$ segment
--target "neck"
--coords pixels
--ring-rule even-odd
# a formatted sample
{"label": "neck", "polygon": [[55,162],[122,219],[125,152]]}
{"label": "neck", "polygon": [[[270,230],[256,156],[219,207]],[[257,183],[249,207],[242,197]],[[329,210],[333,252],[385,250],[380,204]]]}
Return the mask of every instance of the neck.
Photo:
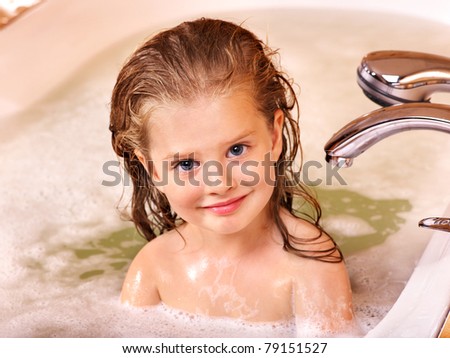
{"label": "neck", "polygon": [[191,249],[207,251],[212,255],[224,257],[239,257],[255,250],[274,236],[274,222],[267,206],[250,224],[243,229],[239,231],[231,233],[223,234],[187,223],[183,231],[188,245]]}

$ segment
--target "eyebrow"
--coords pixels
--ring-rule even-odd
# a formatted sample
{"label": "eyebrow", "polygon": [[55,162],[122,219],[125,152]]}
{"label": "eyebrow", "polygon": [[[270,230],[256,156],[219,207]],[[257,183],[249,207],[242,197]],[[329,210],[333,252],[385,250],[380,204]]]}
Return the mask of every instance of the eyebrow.
{"label": "eyebrow", "polygon": [[190,159],[194,157],[194,153],[193,152],[184,154],[182,153],[177,152],[175,153],[170,153],[162,159],[165,160],[171,160],[186,159]]}
{"label": "eyebrow", "polygon": [[[230,146],[235,143],[238,143],[247,137],[257,132],[255,131],[257,130],[252,130],[245,132],[241,133],[232,139],[223,143],[222,145],[226,146],[226,145]],[[187,158],[189,159],[194,157],[194,152],[184,153],[177,152],[175,153],[170,153],[162,159],[164,160],[175,159]]]}

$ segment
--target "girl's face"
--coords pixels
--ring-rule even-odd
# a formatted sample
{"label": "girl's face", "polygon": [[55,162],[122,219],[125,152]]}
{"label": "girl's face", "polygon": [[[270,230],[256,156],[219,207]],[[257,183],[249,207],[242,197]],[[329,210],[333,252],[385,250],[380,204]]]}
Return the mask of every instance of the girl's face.
{"label": "girl's face", "polygon": [[[265,118],[256,108],[247,93],[237,92],[229,96],[212,99],[207,97],[197,100],[189,105],[175,104],[169,107],[160,108],[153,112],[149,124],[150,157],[153,165],[152,178],[157,188],[166,195],[172,209],[190,225],[217,233],[228,234],[239,232],[259,220],[265,220],[268,210],[268,203],[273,191],[275,176],[275,163],[279,157],[282,149],[282,129],[284,117],[281,109],[274,112],[273,128],[269,127]],[[144,162],[143,156],[137,151],[139,159]]]}

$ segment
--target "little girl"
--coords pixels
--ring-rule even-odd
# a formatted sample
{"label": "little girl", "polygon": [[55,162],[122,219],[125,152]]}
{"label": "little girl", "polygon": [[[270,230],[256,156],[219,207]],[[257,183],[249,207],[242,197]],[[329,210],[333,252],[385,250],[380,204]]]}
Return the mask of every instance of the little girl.
{"label": "little girl", "polygon": [[[293,164],[300,149],[298,124],[291,111],[298,108],[297,99],[289,81],[271,60],[275,54],[249,31],[230,22],[202,18],[159,33],[137,49],[121,70],[112,95],[110,125],[113,149],[121,157],[133,183],[131,218],[139,231],[149,242],[138,254],[130,266],[121,295],[122,302],[135,306],[165,305],[191,313],[219,317],[227,317],[255,322],[271,322],[295,319],[299,336],[327,336],[348,334],[353,324],[350,284],[341,253],[335,243],[319,226],[320,208],[314,198],[310,196],[294,174]],[[303,204],[309,205],[316,215],[308,215],[297,210]]]}

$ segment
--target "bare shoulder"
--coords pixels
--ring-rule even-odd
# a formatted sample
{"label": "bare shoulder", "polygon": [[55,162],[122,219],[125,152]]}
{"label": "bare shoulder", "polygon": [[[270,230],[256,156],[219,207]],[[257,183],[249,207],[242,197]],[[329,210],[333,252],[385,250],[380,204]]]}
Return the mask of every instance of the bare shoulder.
{"label": "bare shoulder", "polygon": [[130,269],[138,269],[149,274],[152,270],[152,268],[156,267],[160,261],[164,261],[167,256],[172,252],[171,248],[177,240],[176,240],[174,232],[169,232],[157,237],[143,246],[133,260]]}
{"label": "bare shoulder", "polygon": [[163,262],[167,262],[167,256],[170,255],[170,241],[176,241],[175,236],[171,231],[156,238],[145,245],[138,253],[133,260],[128,270],[122,287],[121,298],[121,302],[134,306],[149,306],[157,304],[161,301],[158,292],[158,268]]}
{"label": "bare shoulder", "polygon": [[[353,328],[352,292],[347,269],[343,260],[339,260],[341,254],[336,248],[334,241],[325,233],[309,222],[299,219],[287,214],[284,218],[285,224],[289,231],[297,240],[293,239],[293,247],[298,250],[307,251],[308,259],[294,253],[290,254],[290,269],[293,279],[295,313],[297,318],[311,322],[311,317],[316,317],[318,330],[334,334],[344,334]],[[320,315],[310,313],[312,312],[321,312]]]}
{"label": "bare shoulder", "polygon": [[336,244],[327,234],[312,223],[294,216],[287,211],[283,211],[282,218],[291,237],[291,244],[293,248],[313,258],[320,259],[319,261],[326,261],[335,262],[340,260],[341,254]]}
{"label": "bare shoulder", "polygon": [[291,244],[295,250],[299,250],[297,256],[294,251],[290,256],[290,260],[293,265],[292,269],[295,271],[299,270],[315,272],[310,276],[303,276],[312,278],[317,286],[322,280],[324,286],[336,279],[341,280],[347,284],[348,280],[347,270],[338,247],[328,234],[324,232],[311,223],[307,221],[293,216],[288,213],[284,213],[283,220],[289,232],[292,236]]}

